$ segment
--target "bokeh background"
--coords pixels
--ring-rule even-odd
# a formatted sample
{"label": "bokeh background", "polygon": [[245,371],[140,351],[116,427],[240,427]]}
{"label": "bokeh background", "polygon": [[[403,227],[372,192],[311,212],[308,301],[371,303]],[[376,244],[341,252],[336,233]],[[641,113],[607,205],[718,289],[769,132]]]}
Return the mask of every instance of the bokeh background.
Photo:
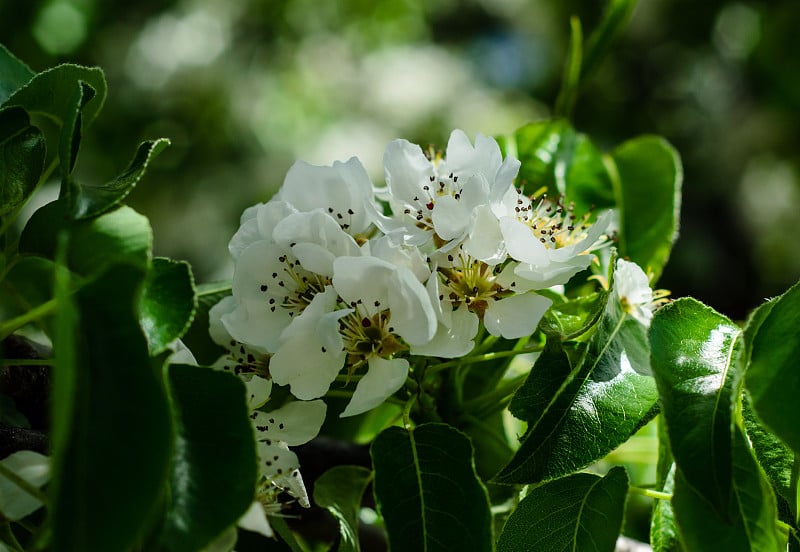
{"label": "bokeh background", "polygon": [[[597,0],[205,0],[106,2],[95,0],[0,1],[0,41],[37,71],[65,61],[104,67],[110,86],[104,111],[86,135],[76,173],[88,181],[109,178],[126,166],[139,140],[167,136],[173,141],[129,199],[130,203],[153,221],[156,253],[190,261],[200,282],[231,276],[226,247],[244,207],[270,198],[295,158],[323,164],[358,154],[378,183],[382,180],[381,158],[384,145],[397,136],[443,147],[452,127],[487,134],[504,134],[531,120],[548,116],[557,94],[568,39],[570,14],[580,16],[586,34],[597,24],[604,6]],[[800,4],[794,0],[743,1],[643,0],[609,56],[585,85],[574,114],[574,124],[606,149],[640,133],[660,133],[673,143],[684,157],[685,178],[680,238],[660,284],[676,296],[693,295],[737,320],[767,297],[782,292],[800,276],[800,249],[797,238],[800,219],[800,61],[797,32],[800,27]]]}

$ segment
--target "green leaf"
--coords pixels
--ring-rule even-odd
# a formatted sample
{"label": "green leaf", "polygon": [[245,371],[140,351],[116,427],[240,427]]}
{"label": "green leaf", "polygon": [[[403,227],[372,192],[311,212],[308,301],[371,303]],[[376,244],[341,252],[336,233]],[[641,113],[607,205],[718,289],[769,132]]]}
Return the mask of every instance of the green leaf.
{"label": "green leaf", "polygon": [[796,422],[800,417],[800,405],[797,400],[800,390],[800,373],[797,369],[797,360],[800,356],[800,337],[797,332],[800,322],[800,282],[772,302],[770,311],[764,317],[753,338],[750,348],[750,363],[746,376],[746,385],[752,400],[752,405],[759,419],[797,454],[800,454],[800,428]]}
{"label": "green leaf", "polygon": [[386,523],[391,550],[469,550],[478,552],[492,549],[492,523],[486,491],[476,475],[473,463],[473,450],[468,438],[451,426],[433,423],[407,429],[392,427],[381,433],[374,441],[371,450],[375,475],[374,490],[378,507]]}
{"label": "green leaf", "polygon": [[52,298],[54,271],[54,263],[46,259],[35,257],[22,257],[10,269],[0,284],[0,301],[5,317],[18,316],[48,301]]}
{"label": "green leaf", "polygon": [[0,43],[0,105],[2,105],[12,94],[31,80],[35,74],[27,65],[16,57],[4,46]]}
{"label": "green leaf", "polygon": [[652,367],[657,383],[673,456],[681,473],[681,480],[694,487],[697,493],[709,501],[721,516],[727,511],[731,496],[731,443],[734,420],[733,413],[738,398],[737,365],[741,351],[741,330],[727,318],[691,298],[684,298],[676,301],[657,311],[652,322],[650,333]]}
{"label": "green leaf", "polygon": [[608,166],[613,169],[618,206],[620,210],[620,227],[618,235],[618,244],[621,256],[629,258],[654,275],[653,282],[657,279],[667,261],[678,231],[683,171],[679,155],[671,145],[662,138],[654,136],[641,136],[623,143],[608,155]]}
{"label": "green leaf", "polygon": [[603,457],[627,440],[655,414],[658,396],[655,382],[650,374],[649,349],[645,327],[624,312],[613,291],[605,300],[605,308],[595,330],[574,367],[558,341],[549,338],[546,348],[535,364],[528,378],[512,400],[510,410],[515,416],[528,421],[528,429],[516,454],[494,479],[498,484],[533,483],[560,477],[582,468]]}
{"label": "green leaf", "polygon": [[170,495],[162,541],[167,551],[190,551],[199,550],[210,543],[247,511],[254,499],[257,474],[256,451],[243,382],[231,374],[197,366],[171,365],[168,369],[169,388],[176,431],[176,443],[170,478]]}
{"label": "green leaf", "polygon": [[328,509],[339,522],[341,538],[338,547],[338,552],[356,552],[360,551],[358,536],[358,518],[363,494],[372,477],[370,470],[357,466],[336,466],[323,474],[314,484],[314,501],[317,505]]}
{"label": "green leaf", "polygon": [[85,67],[72,64],[63,64],[37,74],[10,96],[4,105],[19,105],[31,112],[41,113],[53,119],[59,124],[64,125],[73,117],[75,90],[83,83],[93,90],[91,101],[82,107],[84,123],[88,126],[94,119],[104,103],[107,91],[107,86],[103,70],[97,67]]}
{"label": "green leaf", "polygon": [[73,188],[70,194],[71,208],[70,214],[73,218],[80,219],[92,218],[108,210],[121,203],[132,190],[144,174],[150,161],[162,152],[170,143],[169,139],[162,138],[157,140],[143,142],[138,148],[128,167],[117,177],[112,181],[98,185],[77,184],[73,182]]}
{"label": "green leaf", "polygon": [[129,550],[141,537],[162,497],[170,463],[172,436],[169,408],[160,370],[151,365],[146,342],[135,311],[135,296],[144,277],[142,269],[128,265],[117,265],[76,293],[77,317],[61,317],[55,351],[56,355],[53,419],[57,424],[53,434],[54,480],[50,488],[52,543],[54,551],[102,550],[111,552]]}
{"label": "green leaf", "polygon": [[539,328],[548,335],[556,337],[562,341],[566,341],[578,338],[584,335],[595,326],[605,310],[608,299],[606,291],[599,291],[561,303],[555,302],[545,314]]}
{"label": "green leaf", "polygon": [[151,355],[155,356],[163,352],[172,341],[181,337],[190,325],[196,308],[196,302],[193,278],[190,265],[183,261],[176,261],[164,258],[155,258],[145,283],[140,303],[140,321],[148,340]]}
{"label": "green leaf", "polygon": [[43,170],[46,152],[45,140],[40,129],[31,125],[28,115],[22,108],[13,107],[0,110],[0,216],[14,211],[22,206],[35,189]]}
{"label": "green leaf", "polygon": [[628,486],[628,476],[623,468],[615,467],[604,477],[586,473],[574,474],[536,487],[523,499],[507,521],[497,543],[498,552],[571,550],[585,552],[613,552],[621,528]]}
{"label": "green leaf", "polygon": [[724,512],[715,511],[710,504],[685,477],[681,469],[676,473],[674,495],[672,501],[679,530],[688,550],[724,550],[728,552],[764,552],[785,550],[785,544],[776,530],[777,510],[771,486],[756,462],[740,429],[736,427],[734,431],[731,457],[733,472],[732,486],[733,498]]}
{"label": "green leaf", "polygon": [[587,212],[591,207],[602,208],[614,207],[616,203],[612,182],[600,152],[584,134],[577,133],[565,119],[553,119],[531,123],[518,129],[511,135],[498,139],[506,153],[517,157],[522,163],[516,184],[529,196],[545,188],[550,195],[563,194],[569,202],[574,202],[576,215]]}
{"label": "green leaf", "polygon": [[197,306],[193,320],[182,339],[186,346],[191,350],[198,362],[202,365],[212,365],[221,355],[226,354],[226,350],[212,341],[209,334],[209,310],[224,297],[231,294],[231,282],[217,282],[196,285]]}
{"label": "green leaf", "polygon": [[[59,164],[63,183],[68,185],[71,173],[76,162],[84,121],[87,128],[104,103],[107,87],[103,71],[98,68],[91,68],[68,64],[64,64],[36,74],[26,85],[15,92],[8,100],[6,105],[18,105],[33,113],[38,113],[53,119],[61,128],[59,140]],[[62,196],[69,190],[62,189]]]}
{"label": "green leaf", "polygon": [[[651,520],[650,535],[650,541],[654,552],[683,552],[684,548],[681,543],[672,505],[671,500],[657,500],[654,506]],[[666,493],[672,494],[674,490],[675,466],[673,465],[667,476],[662,491]]]}
{"label": "green leaf", "polygon": [[94,219],[75,221],[68,219],[68,208],[65,199],[59,199],[38,209],[27,223],[20,238],[20,252],[53,259],[56,251],[56,237],[62,232],[69,233],[69,241],[66,262],[71,270],[82,276],[95,276],[103,272],[112,265],[122,263],[133,265],[144,271],[149,266],[152,243],[152,232],[147,218],[125,205]]}
{"label": "green leaf", "polygon": [[744,424],[748,437],[753,447],[757,460],[767,475],[775,490],[787,503],[795,519],[797,515],[796,490],[792,485],[792,476],[796,460],[796,456],[789,447],[763,426],[762,422],[758,419],[753,411],[749,397],[745,395],[742,412]]}

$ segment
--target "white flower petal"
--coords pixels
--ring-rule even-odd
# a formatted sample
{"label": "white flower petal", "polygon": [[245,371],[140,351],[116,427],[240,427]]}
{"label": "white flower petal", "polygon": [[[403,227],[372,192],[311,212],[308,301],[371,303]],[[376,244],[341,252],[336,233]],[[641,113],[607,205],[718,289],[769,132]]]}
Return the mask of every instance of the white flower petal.
{"label": "white flower petal", "polygon": [[372,186],[366,171],[361,163],[355,156],[345,162],[336,161],[332,166],[315,166],[299,160],[289,170],[278,196],[302,211],[311,211],[322,208],[340,223],[353,232],[362,232],[368,224],[363,204],[372,198]]}
{"label": "white flower petal", "polygon": [[220,319],[223,315],[233,312],[237,306],[237,300],[231,295],[225,297],[211,307],[208,314],[209,318],[209,335],[216,344],[226,348],[230,347],[231,336]]}
{"label": "white flower petal", "polygon": [[478,331],[479,323],[477,315],[469,311],[466,305],[462,304],[459,308],[452,312],[449,317],[449,324],[440,323],[432,340],[425,344],[411,347],[411,354],[416,355],[449,358],[457,358],[468,354],[474,347],[474,338]]}
{"label": "white flower petal", "polygon": [[262,504],[256,500],[251,505],[245,514],[238,520],[237,525],[246,530],[257,533],[269,538],[275,536],[268,521],[268,520]]}
{"label": "white flower petal", "polygon": [[349,304],[356,301],[360,301],[364,309],[371,315],[388,307],[388,286],[390,276],[399,269],[390,263],[375,257],[339,257],[334,262],[333,286],[344,301]]}
{"label": "white flower petal", "polygon": [[564,262],[574,255],[577,255],[587,251],[591,250],[600,237],[606,230],[612,218],[612,211],[607,209],[589,228],[586,235],[581,241],[566,247],[550,250],[550,258],[554,261]]}
{"label": "white flower petal", "polygon": [[430,276],[431,272],[424,256],[417,247],[413,247],[394,244],[387,236],[383,236],[371,243],[371,255],[397,266],[408,268],[420,282],[426,281]]}
{"label": "white flower petal", "polygon": [[564,262],[552,262],[546,265],[539,267],[521,263],[515,268],[518,283],[522,280],[526,281],[522,289],[543,289],[558,285],[567,283],[575,274],[584,270],[590,266],[593,257],[590,253],[569,258]]}
{"label": "white flower petal", "polygon": [[614,289],[626,312],[644,326],[649,327],[652,320],[655,307],[653,300],[653,293],[647,276],[637,264],[619,258],[614,273]]}
{"label": "white flower petal", "polygon": [[425,287],[416,279],[411,271],[401,267],[392,272],[388,288],[388,304],[390,309],[391,323],[396,333],[411,345],[418,345],[428,342],[434,336],[437,324],[436,315]]}
{"label": "white flower petal", "polygon": [[510,296],[497,301],[490,302],[484,316],[484,323],[486,328],[492,335],[501,336],[507,339],[516,339],[533,333],[542,317],[552,303],[550,299],[534,293],[530,292]]}
{"label": "white flower petal", "polygon": [[369,368],[367,373],[359,382],[349,404],[339,416],[344,417],[356,415],[367,411],[380,405],[396,391],[402,387],[408,374],[409,364],[405,359],[393,359],[389,360],[374,356],[369,359]]}
{"label": "white flower petal", "polygon": [[276,225],[273,234],[274,241],[286,250],[291,249],[304,268],[312,272],[329,276],[332,274],[332,260],[338,256],[360,255],[360,249],[352,237],[344,231],[335,220],[320,210],[316,211],[297,213],[288,216]]}
{"label": "white flower petal", "polygon": [[466,206],[452,196],[445,195],[437,198],[432,214],[432,219],[436,233],[440,237],[445,240],[450,240],[458,238],[465,234],[468,228],[470,220],[470,212]]}
{"label": "white flower petal", "polygon": [[[333,323],[330,321],[323,322],[325,315],[333,313],[338,299],[336,292],[332,286],[326,286],[324,291],[317,293],[299,316],[294,317],[292,321],[281,334],[281,339],[283,340],[295,337],[300,337],[318,334],[320,323],[327,324]],[[343,315],[343,314],[337,316],[333,322]]]}
{"label": "white flower petal", "polygon": [[270,361],[270,372],[275,383],[282,385],[290,385],[290,391],[296,397],[303,400],[309,400],[321,397],[326,393],[345,362],[346,354],[343,350],[333,350],[325,348],[323,344],[313,336],[300,336],[284,341]]}
{"label": "white flower petal", "polygon": [[480,205],[473,212],[473,224],[468,236],[463,245],[464,251],[473,258],[480,260],[492,266],[502,263],[507,257],[507,253],[499,222],[488,205]]}
{"label": "white flower petal", "polygon": [[296,211],[293,207],[282,201],[273,200],[267,203],[262,203],[246,208],[240,219],[240,227],[229,242],[229,251],[235,262],[243,250],[248,246],[257,241],[266,240],[270,241],[275,225],[288,215]]}
{"label": "white flower petal", "polygon": [[433,166],[423,153],[420,147],[405,140],[394,140],[387,147],[384,154],[384,163],[386,183],[389,190],[393,197],[408,204],[417,204],[414,198],[422,195],[422,182],[429,182],[429,176],[434,174]]}
{"label": "white flower petal", "polygon": [[506,248],[510,256],[516,260],[536,266],[546,265],[549,261],[546,247],[534,235],[532,230],[527,226],[521,222],[511,217],[501,217],[499,223],[501,232],[505,241]]}
{"label": "white flower petal", "polygon": [[273,482],[277,486],[286,490],[289,494],[297,499],[299,504],[307,509],[310,505],[306,489],[299,471],[299,462],[295,453],[289,450],[287,444],[280,442],[257,442],[257,450],[259,458],[259,463],[262,475]]}
{"label": "white flower petal", "polygon": [[276,309],[275,313],[271,313],[268,309],[249,309],[244,305],[239,304],[234,311],[221,315],[221,321],[227,331],[234,340],[248,345],[260,352],[268,352],[276,350],[280,344],[279,335],[292,319],[284,309]]}
{"label": "white flower petal", "polygon": [[252,411],[266,403],[270,397],[273,383],[271,379],[267,379],[256,375],[253,375],[247,379],[243,378],[245,382],[247,400],[249,409]]}
{"label": "white flower petal", "polygon": [[316,437],[325,419],[327,407],[323,400],[304,401],[290,401],[278,409],[267,412],[257,411],[251,416],[256,430],[257,440],[263,441],[267,440],[282,441],[291,446],[303,444]]}

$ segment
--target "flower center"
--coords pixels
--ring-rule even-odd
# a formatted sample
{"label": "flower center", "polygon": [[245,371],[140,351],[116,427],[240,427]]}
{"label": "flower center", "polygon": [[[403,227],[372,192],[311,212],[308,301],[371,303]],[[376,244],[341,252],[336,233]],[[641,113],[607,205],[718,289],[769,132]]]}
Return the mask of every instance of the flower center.
{"label": "flower center", "polygon": [[269,378],[269,356],[253,350],[246,345],[231,338],[228,349],[228,354],[222,369],[232,372],[237,375],[246,374],[253,374],[265,378]]}
{"label": "flower center", "polygon": [[347,354],[347,364],[351,372],[374,355],[384,358],[390,358],[395,354],[408,348],[394,334],[394,329],[390,324],[390,315],[389,310],[382,310],[370,316],[365,313],[359,302],[350,305],[355,311],[339,320],[339,329],[344,341],[344,349]]}
{"label": "flower center", "polygon": [[323,292],[326,286],[331,284],[331,278],[308,271],[301,266],[299,260],[293,259],[288,255],[284,254],[277,258],[283,266],[271,273],[267,279],[267,283],[260,284],[260,291],[265,294],[270,311],[275,312],[276,308],[280,307],[288,310],[290,316],[299,315],[312,301],[317,294]]}
{"label": "flower center", "polygon": [[499,267],[492,267],[483,262],[473,259],[459,248],[457,258],[450,254],[447,258],[452,265],[448,267],[438,267],[439,279],[443,286],[440,290],[439,301],[449,301],[455,309],[462,304],[466,304],[469,310],[477,315],[482,320],[490,300],[497,300],[509,294],[511,290],[504,289],[497,281],[495,271]]}
{"label": "flower center", "polygon": [[574,203],[570,203],[565,207],[562,201],[562,196],[558,196],[555,201],[548,199],[547,194],[543,194],[539,197],[535,194],[530,197],[524,196],[519,190],[515,210],[517,220],[528,226],[541,243],[548,249],[555,249],[568,246],[579,242],[586,237],[592,211],[591,209],[579,219],[574,212]]}

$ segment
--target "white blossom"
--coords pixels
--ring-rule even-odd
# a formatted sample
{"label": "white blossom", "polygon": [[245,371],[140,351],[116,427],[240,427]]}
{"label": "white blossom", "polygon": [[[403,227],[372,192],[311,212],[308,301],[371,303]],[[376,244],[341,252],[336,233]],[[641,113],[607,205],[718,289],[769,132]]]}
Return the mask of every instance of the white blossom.
{"label": "white blossom", "polygon": [[333,259],[342,255],[357,255],[361,252],[356,242],[327,214],[317,211],[292,213],[272,225],[272,238],[256,241],[243,249],[236,260],[232,292],[236,302],[235,309],[221,317],[222,323],[233,338],[265,352],[276,352],[281,345],[281,336],[294,317],[301,314],[317,294],[322,292],[329,283],[333,273]]}
{"label": "white blossom", "polygon": [[363,234],[371,223],[366,211],[367,205],[374,202],[371,182],[362,164],[355,156],[345,162],[335,161],[332,166],[315,166],[299,160],[289,170],[277,195],[278,199],[285,201],[299,211],[313,211],[320,208],[334,219],[344,231],[352,235]]}
{"label": "white blossom", "polygon": [[384,164],[387,188],[386,193],[393,215],[388,217],[373,209],[373,219],[377,226],[395,242],[420,246],[431,243],[438,249],[448,249],[464,240],[469,234],[474,216],[473,211],[481,205],[487,205],[495,190],[511,187],[520,165],[518,160],[508,156],[504,161],[495,139],[477,134],[474,148],[464,132],[456,129],[450,136],[445,157],[432,153],[426,156],[420,147],[405,140],[395,140],[387,146],[384,157]]}
{"label": "white blossom", "polygon": [[[504,268],[500,265],[490,265],[469,255],[462,245],[456,250],[440,255],[434,276],[428,281],[427,288],[431,299],[439,303],[438,310],[439,327],[433,342],[411,351],[417,354],[433,354],[437,356],[463,355],[472,348],[472,341],[478,329],[478,321],[482,321],[490,334],[510,339],[532,334],[550,304],[551,300],[517,284],[513,276],[513,266]],[[443,347],[437,351],[433,344]]]}
{"label": "white blossom", "polygon": [[564,206],[560,200],[550,201],[544,195],[535,202],[516,190],[505,194],[501,200],[492,204],[492,210],[497,217],[499,229],[509,256],[518,262],[514,271],[520,283],[530,289],[543,289],[568,282],[577,273],[589,267],[593,258],[593,250],[607,243],[604,235],[611,220],[611,211],[606,211],[593,223],[589,222],[589,212],[580,219],[574,213],[574,205]]}
{"label": "white blossom", "polygon": [[618,259],[614,273],[614,289],[617,297],[624,311],[646,327],[650,326],[655,308],[664,301],[667,293],[661,290],[654,293],[650,286],[648,277],[638,264],[622,259]]}

